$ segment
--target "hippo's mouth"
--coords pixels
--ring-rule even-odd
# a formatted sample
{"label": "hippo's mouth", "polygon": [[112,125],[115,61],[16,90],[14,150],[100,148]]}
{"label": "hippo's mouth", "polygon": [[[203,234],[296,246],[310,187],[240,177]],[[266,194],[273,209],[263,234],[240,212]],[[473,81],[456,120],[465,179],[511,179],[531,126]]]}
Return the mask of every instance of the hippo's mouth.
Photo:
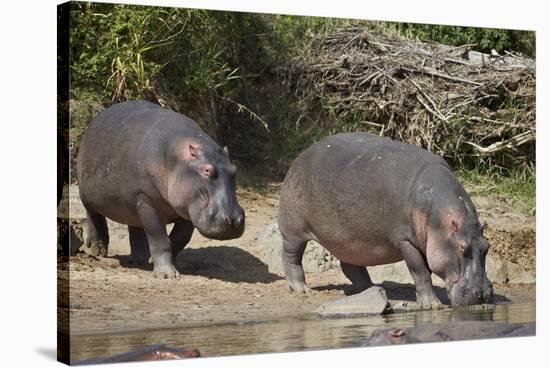
{"label": "hippo's mouth", "polygon": [[218,226],[214,225],[212,226],[208,226],[207,229],[203,229],[197,225],[196,227],[203,236],[211,239],[220,240],[226,240],[235,239],[241,237],[244,232],[244,223],[241,227],[225,226]]}
{"label": "hippo's mouth", "polygon": [[452,306],[460,306],[482,304],[487,303],[491,303],[493,300],[493,291],[492,286],[485,287],[483,291],[481,287],[473,287],[468,284],[463,278],[458,282],[454,283],[449,287],[447,287],[447,293],[451,302]]}
{"label": "hippo's mouth", "polygon": [[199,192],[201,205],[200,208],[201,212],[204,212],[209,207],[210,203],[210,198],[207,190],[203,189],[200,189]]}

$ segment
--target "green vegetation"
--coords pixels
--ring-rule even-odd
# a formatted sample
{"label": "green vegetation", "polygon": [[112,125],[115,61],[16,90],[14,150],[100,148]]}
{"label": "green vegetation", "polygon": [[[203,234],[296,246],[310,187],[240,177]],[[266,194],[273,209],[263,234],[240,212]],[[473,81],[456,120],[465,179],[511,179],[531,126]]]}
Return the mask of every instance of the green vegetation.
{"label": "green vegetation", "polygon": [[[320,138],[337,132],[361,129],[359,125],[323,113],[323,105],[303,105],[310,102],[298,97],[295,71],[289,72],[297,57],[317,41],[326,37],[342,26],[361,25],[374,32],[453,44],[475,43],[480,51],[511,50],[535,56],[533,32],[365,21],[210,11],[202,10],[87,3],[71,3],[70,57],[71,83],[71,155],[74,160],[80,138],[92,116],[102,109],[116,102],[131,99],[146,99],[191,116],[219,143],[228,146],[233,160],[256,174],[278,179],[282,178],[291,160],[306,147]],[[534,171],[529,169],[504,167],[498,174],[481,165],[475,168],[485,176],[464,174],[464,178],[486,177],[500,188],[516,195],[534,195]],[[514,121],[515,104],[509,101],[510,120]],[[350,110],[348,116],[361,115],[356,111]],[[509,178],[494,179],[503,175]],[[532,161],[525,164],[531,168]]]}
{"label": "green vegetation", "polygon": [[[495,197],[499,200],[505,201],[507,204],[511,204],[521,212],[531,215],[535,215],[536,201],[536,181],[534,172],[515,170],[508,175],[503,175],[498,172],[489,173],[475,169],[470,170],[460,169],[456,172],[460,181],[464,183],[469,193],[474,197],[477,195]],[[498,206],[498,203],[493,204]]]}
{"label": "green vegetation", "polygon": [[449,45],[458,46],[468,44],[475,45],[474,49],[481,52],[490,53],[493,49],[501,54],[507,51],[512,51],[519,52],[531,57],[535,57],[536,51],[535,32],[504,29],[482,28],[441,25],[418,24],[412,23],[382,22],[373,22],[371,23],[383,33],[397,35],[411,39],[417,39],[428,42],[432,41]]}

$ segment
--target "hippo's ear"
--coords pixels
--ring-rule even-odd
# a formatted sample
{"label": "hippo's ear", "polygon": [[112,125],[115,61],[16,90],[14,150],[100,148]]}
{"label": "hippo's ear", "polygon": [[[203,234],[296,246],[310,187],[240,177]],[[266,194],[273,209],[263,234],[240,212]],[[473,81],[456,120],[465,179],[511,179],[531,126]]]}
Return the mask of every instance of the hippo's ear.
{"label": "hippo's ear", "polygon": [[195,159],[199,157],[202,151],[202,148],[200,144],[194,143],[190,143],[188,146],[188,150],[189,158],[191,159]]}
{"label": "hippo's ear", "polygon": [[481,234],[483,235],[485,230],[486,230],[488,226],[486,221],[485,220],[481,226]]}
{"label": "hippo's ear", "polygon": [[229,158],[229,151],[227,146],[224,146],[223,150],[227,157],[228,156]]}

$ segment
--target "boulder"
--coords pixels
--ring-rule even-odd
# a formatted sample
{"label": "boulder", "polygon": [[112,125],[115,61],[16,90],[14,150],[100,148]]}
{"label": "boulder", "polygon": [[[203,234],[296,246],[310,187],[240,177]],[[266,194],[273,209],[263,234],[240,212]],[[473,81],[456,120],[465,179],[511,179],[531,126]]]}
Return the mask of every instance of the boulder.
{"label": "boulder", "polygon": [[391,310],[390,303],[388,299],[384,288],[377,286],[373,286],[360,293],[329,302],[323,304],[317,308],[316,313],[324,317],[357,317],[371,315],[378,315],[390,312]]}
{"label": "boulder", "polygon": [[[282,263],[282,236],[276,223],[265,226],[256,239],[264,248],[262,261],[268,266],[269,272],[281,275],[283,275],[284,271]],[[302,261],[304,272],[309,273],[318,273],[326,271],[334,267],[339,267],[339,261],[320,245],[314,241],[310,241],[307,246]]]}

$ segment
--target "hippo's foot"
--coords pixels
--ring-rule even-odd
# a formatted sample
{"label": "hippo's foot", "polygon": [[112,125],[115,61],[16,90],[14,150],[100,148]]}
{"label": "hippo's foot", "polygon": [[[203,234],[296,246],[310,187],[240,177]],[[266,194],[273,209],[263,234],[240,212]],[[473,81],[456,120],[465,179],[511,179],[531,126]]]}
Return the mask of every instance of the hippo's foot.
{"label": "hippo's foot", "polygon": [[311,292],[310,288],[306,286],[305,281],[305,275],[301,264],[297,264],[288,262],[285,262],[283,257],[283,263],[285,271],[285,275],[290,291],[303,294],[308,294]]}
{"label": "hippo's foot", "polygon": [[422,309],[440,309],[444,307],[440,300],[434,295],[436,294],[428,295],[418,295],[417,293],[417,302]]}
{"label": "hippo's foot", "polygon": [[296,293],[303,294],[311,294],[311,290],[304,282],[292,281],[288,281],[289,290]]}
{"label": "hippo's foot", "polygon": [[154,269],[153,274],[155,278],[162,279],[166,279],[179,278],[180,274],[173,265],[170,265],[166,266],[155,266]]}
{"label": "hippo's foot", "polygon": [[87,244],[93,256],[105,257],[107,256],[108,248],[101,242],[92,242]]}

